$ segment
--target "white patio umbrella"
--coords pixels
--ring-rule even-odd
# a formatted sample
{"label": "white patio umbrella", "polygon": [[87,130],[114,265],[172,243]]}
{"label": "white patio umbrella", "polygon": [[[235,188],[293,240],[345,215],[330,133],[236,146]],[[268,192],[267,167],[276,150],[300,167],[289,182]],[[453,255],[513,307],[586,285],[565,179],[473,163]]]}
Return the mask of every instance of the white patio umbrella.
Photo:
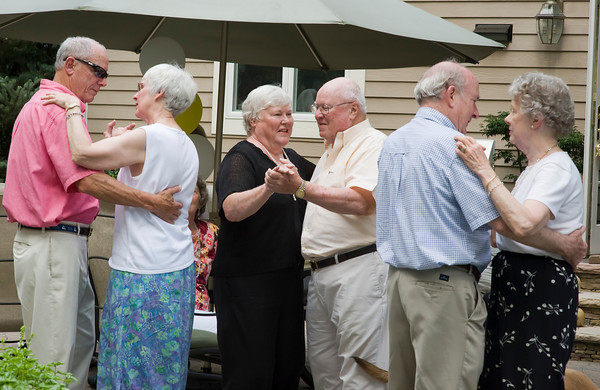
{"label": "white patio umbrella", "polygon": [[475,63],[504,46],[460,27],[399,0],[50,0],[3,1],[0,7],[0,36],[49,43],[61,43],[67,36],[84,35],[96,39],[108,48],[139,52],[152,37],[166,37],[174,39],[180,44],[188,58],[220,61],[219,84],[215,149],[215,175],[220,163],[224,104],[225,66],[227,62],[261,65],[330,70],[390,68],[431,65],[452,56],[461,62]]}
{"label": "white patio umbrella", "polygon": [[[59,44],[66,36],[85,35],[96,39],[108,47],[138,52],[152,36],[165,36],[175,39],[183,48],[188,58],[222,61],[222,51],[226,45],[228,62],[275,66],[287,66],[305,69],[365,69],[428,65],[453,55],[464,62],[476,62],[503,46],[464,29],[399,0],[137,0],[19,0],[3,2],[0,6],[0,36]],[[228,22],[227,41],[222,35],[224,22]]]}

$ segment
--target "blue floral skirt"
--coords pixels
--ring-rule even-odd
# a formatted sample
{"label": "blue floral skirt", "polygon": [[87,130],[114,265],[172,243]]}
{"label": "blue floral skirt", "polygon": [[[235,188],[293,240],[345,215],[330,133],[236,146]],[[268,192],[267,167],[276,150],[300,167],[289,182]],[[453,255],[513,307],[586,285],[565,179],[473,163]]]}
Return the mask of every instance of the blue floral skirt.
{"label": "blue floral skirt", "polygon": [[188,357],[192,329],[195,297],[195,263],[189,267],[175,272],[159,274],[136,274],[112,269],[102,317],[98,365],[98,389],[185,389],[187,377]]}

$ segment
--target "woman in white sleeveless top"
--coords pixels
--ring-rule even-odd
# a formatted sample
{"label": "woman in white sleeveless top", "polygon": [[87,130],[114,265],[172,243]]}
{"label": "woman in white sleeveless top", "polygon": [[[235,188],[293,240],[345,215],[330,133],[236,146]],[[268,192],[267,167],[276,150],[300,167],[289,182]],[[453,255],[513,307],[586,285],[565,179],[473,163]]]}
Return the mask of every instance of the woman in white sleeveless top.
{"label": "woman in white sleeveless top", "polygon": [[187,218],[198,172],[198,156],[192,141],[176,122],[175,117],[191,105],[197,92],[197,87],[191,75],[176,66],[161,64],[150,68],[143,77],[133,98],[136,103],[136,116],[148,124],[138,128],[114,128],[114,121],[108,125],[105,139],[92,144],[84,130],[79,98],[68,94],[47,95],[47,101],[66,108],[67,128],[73,161],[88,168],[101,170],[121,168],[117,179],[130,187],[153,193],[175,186],[181,186],[181,191],[173,195],[182,205],[181,214],[172,225],[144,209],[117,205],[115,209],[115,225],[112,256],[110,260],[111,273],[102,320],[97,385],[99,389],[142,388],[185,389],[187,374],[187,363],[193,320],[195,293],[195,268],[193,246]]}

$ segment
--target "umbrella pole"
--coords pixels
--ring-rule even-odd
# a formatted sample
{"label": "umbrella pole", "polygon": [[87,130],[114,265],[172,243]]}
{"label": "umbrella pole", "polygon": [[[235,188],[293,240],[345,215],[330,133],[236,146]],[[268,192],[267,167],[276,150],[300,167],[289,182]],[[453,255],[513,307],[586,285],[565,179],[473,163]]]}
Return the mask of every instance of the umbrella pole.
{"label": "umbrella pole", "polygon": [[228,22],[224,21],[222,24],[221,39],[221,48],[219,70],[217,109],[216,127],[215,148],[213,178],[212,205],[211,210],[211,220],[218,222],[219,220],[218,209],[218,201],[216,193],[216,181],[217,175],[221,161],[223,131],[224,111],[225,89],[227,54],[228,28]]}
{"label": "umbrella pole", "polygon": [[20,16],[19,16],[6,22],[2,24],[0,24],[0,29],[2,29],[11,25],[19,22],[36,14],[34,13],[31,13]]}

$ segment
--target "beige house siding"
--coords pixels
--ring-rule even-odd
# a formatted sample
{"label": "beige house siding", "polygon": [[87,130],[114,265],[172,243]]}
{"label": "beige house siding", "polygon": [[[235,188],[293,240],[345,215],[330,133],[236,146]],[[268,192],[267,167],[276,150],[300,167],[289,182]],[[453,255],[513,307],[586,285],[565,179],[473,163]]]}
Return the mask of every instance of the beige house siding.
{"label": "beige house siding", "polygon": [[[88,126],[91,133],[96,137],[100,137],[106,126],[106,123],[114,119],[118,121],[117,125],[124,125],[133,122],[139,125],[144,124],[135,117],[135,104],[132,98],[137,91],[137,84],[140,80],[142,75],[138,62],[139,56],[132,52],[109,50],[109,56],[110,60],[109,69],[110,76],[106,87],[102,88],[94,100],[89,106],[88,119]],[[188,60],[186,70],[194,75],[195,80],[199,88],[199,95],[203,104],[203,113],[201,124],[205,129],[210,129],[211,109],[213,81],[213,62]]]}
{"label": "beige house siding", "polygon": [[[510,102],[507,96],[507,87],[517,75],[530,71],[539,71],[563,78],[569,86],[576,105],[576,127],[584,133],[587,58],[589,1],[568,1],[564,3],[565,23],[563,35],[558,45],[542,45],[537,37],[535,17],[544,1],[433,1],[415,0],[406,2],[472,31],[476,24],[513,24],[513,38],[506,48],[495,53],[475,65],[470,66],[480,83],[480,100],[478,104],[480,118],[472,121],[468,128],[470,135],[480,137],[480,127],[485,116],[510,109]],[[372,124],[377,128],[388,133],[408,122],[418,108],[413,96],[413,88],[426,67],[367,71],[365,92]],[[496,169],[501,177],[509,172],[502,162],[497,162]],[[504,148],[504,141],[496,142],[496,148]]]}
{"label": "beige house siding", "polygon": [[[478,105],[481,117],[472,121],[468,128],[471,136],[480,137],[480,127],[484,116],[508,109],[507,87],[516,76],[524,72],[536,70],[556,75],[564,79],[570,87],[576,106],[576,127],[584,132],[586,74],[589,1],[568,1],[564,3],[565,23],[563,37],[558,45],[542,45],[537,37],[535,19],[543,0],[529,1],[436,1],[414,0],[408,3],[472,31],[477,23],[513,24],[513,39],[506,49],[498,51],[471,68],[480,82],[480,101]],[[409,121],[418,108],[413,96],[413,87],[426,68],[415,68],[372,70],[366,70],[365,92],[371,123],[377,128],[388,134]],[[100,137],[108,120],[117,119],[120,126],[136,121],[132,98],[141,75],[136,54],[118,51],[110,51],[109,85],[101,91],[88,110],[89,127],[95,138]],[[213,62],[190,60],[185,68],[194,75],[198,84],[204,108],[202,124],[214,144],[214,136],[210,134],[213,98]],[[323,151],[321,141],[317,139],[293,139],[290,146],[312,161],[316,161]],[[243,137],[237,136],[225,136],[223,142],[223,155]],[[510,171],[497,162],[497,171],[502,177]],[[503,142],[496,142],[496,148],[504,148]]]}

